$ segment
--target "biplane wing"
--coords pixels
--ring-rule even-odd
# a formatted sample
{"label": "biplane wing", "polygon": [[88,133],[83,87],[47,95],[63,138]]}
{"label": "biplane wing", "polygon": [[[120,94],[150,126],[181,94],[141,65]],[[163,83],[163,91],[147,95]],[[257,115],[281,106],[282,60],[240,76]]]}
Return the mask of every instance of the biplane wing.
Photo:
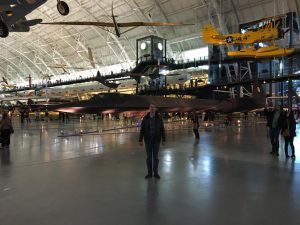
{"label": "biplane wing", "polygon": [[239,51],[228,51],[227,54],[228,56],[235,57],[247,57],[262,58],[281,57],[288,56],[294,53],[295,52],[295,48],[283,48],[276,45],[270,45],[272,46],[268,46],[257,49],[253,48],[246,48],[242,49]]}

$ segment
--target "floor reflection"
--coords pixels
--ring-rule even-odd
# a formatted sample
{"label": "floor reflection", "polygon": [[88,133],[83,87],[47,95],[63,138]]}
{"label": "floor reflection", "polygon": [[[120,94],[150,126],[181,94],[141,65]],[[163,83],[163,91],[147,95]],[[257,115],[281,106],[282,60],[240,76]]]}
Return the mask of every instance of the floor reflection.
{"label": "floor reflection", "polygon": [[11,164],[10,153],[10,149],[8,148],[3,148],[1,149],[0,149],[1,165],[2,166],[6,166]]}
{"label": "floor reflection", "polygon": [[159,206],[158,202],[159,196],[159,180],[152,178],[153,179],[149,179],[145,182],[147,182],[147,194],[146,211],[147,209],[146,214],[151,217],[149,218],[150,220],[152,216],[157,214],[158,211],[159,213]]}

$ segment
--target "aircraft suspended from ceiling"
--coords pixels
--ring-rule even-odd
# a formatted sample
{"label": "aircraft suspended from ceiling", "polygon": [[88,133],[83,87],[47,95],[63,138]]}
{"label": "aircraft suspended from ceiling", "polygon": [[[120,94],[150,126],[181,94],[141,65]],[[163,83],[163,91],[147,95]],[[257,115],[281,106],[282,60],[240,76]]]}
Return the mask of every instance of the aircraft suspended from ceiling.
{"label": "aircraft suspended from ceiling", "polygon": [[[278,39],[283,38],[284,34],[290,30],[284,31],[278,27],[278,24],[275,24],[276,20],[282,18],[282,16],[275,17],[265,18],[264,19],[257,21],[263,23],[263,26],[261,26],[256,29],[249,29],[244,33],[232,33],[227,35],[219,33],[215,27],[211,25],[205,26],[202,31],[204,41],[208,44],[225,45],[236,44],[249,45],[252,47],[248,48],[244,48],[238,51],[228,51],[227,54],[228,56],[249,57],[261,58],[276,57],[287,56],[292,54],[295,52],[295,48],[283,48],[275,44],[274,41]],[[271,46],[262,47],[258,49],[254,46],[255,43],[259,43],[261,42],[272,42]]]}
{"label": "aircraft suspended from ceiling", "polygon": [[4,89],[9,88],[14,88],[17,86],[14,84],[10,84],[6,78],[4,77],[3,76],[1,82],[0,80],[1,85]]}
{"label": "aircraft suspended from ceiling", "polygon": [[[90,26],[96,26],[101,28],[108,32],[115,34],[118,37],[122,36],[121,35],[138,27],[145,26],[176,26],[195,25],[193,24],[176,23],[164,22],[129,22],[119,23],[116,21],[116,17],[113,12],[113,5],[112,8],[112,16],[111,14],[112,21],[111,23],[105,22],[94,22],[84,21],[64,22],[57,22],[41,23],[39,24],[56,25],[71,25],[75,26],[79,25]],[[122,32],[121,33],[120,28],[124,28],[125,27],[130,27],[130,28]],[[109,27],[114,28],[114,33],[109,30],[105,28]]]}
{"label": "aircraft suspended from ceiling", "polygon": [[[42,19],[37,19],[27,20],[25,16],[35,10],[40,6],[47,2],[47,0],[0,0],[0,37],[4,38],[8,36],[10,32],[27,32],[31,29],[29,28],[42,22]],[[57,9],[60,14],[64,16],[69,14],[69,8],[67,4],[63,1],[57,0]]]}

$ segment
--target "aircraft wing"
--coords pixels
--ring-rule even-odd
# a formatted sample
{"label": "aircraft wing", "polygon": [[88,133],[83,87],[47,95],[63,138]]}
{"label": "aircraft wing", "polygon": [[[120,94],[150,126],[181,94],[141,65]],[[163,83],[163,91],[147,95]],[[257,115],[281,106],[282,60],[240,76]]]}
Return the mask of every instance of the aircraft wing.
{"label": "aircraft wing", "polygon": [[81,67],[73,67],[61,65],[48,65],[49,68],[56,68],[67,69],[82,70],[83,70],[87,68]]}
{"label": "aircraft wing", "polygon": [[75,22],[56,22],[44,23],[40,23],[40,24],[57,25],[75,25],[73,26],[79,25],[92,26],[109,27],[114,27],[114,23],[98,22],[81,21],[77,21]]}
{"label": "aircraft wing", "polygon": [[160,22],[128,22],[126,23],[117,23],[119,27],[129,27],[146,26],[180,26],[191,25],[195,25],[193,24],[176,23]]}
{"label": "aircraft wing", "polygon": [[[195,25],[193,24],[175,23],[156,22],[129,22],[127,23],[117,23],[118,27],[129,27],[148,26],[178,26],[191,25]],[[45,23],[41,23],[39,24],[58,25],[86,25],[104,27],[114,27],[114,23],[100,22],[79,21],[78,21],[74,21],[76,22],[55,22]]]}

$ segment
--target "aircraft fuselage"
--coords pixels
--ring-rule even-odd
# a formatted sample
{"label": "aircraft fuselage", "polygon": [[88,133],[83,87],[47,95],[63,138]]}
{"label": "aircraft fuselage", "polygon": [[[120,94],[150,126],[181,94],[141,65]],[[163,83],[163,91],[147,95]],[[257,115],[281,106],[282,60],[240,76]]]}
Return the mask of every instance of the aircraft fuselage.
{"label": "aircraft fuselage", "polygon": [[[13,25],[21,19],[25,18],[26,14],[27,15],[48,1],[46,0],[34,0],[30,1],[26,0],[18,0],[20,1],[16,1],[16,3],[15,7],[5,9],[5,7],[1,13],[0,14],[3,20],[11,31],[12,28],[12,24]],[[12,14],[11,16],[8,16],[6,12],[7,12],[11,10]],[[6,1],[2,1],[0,0],[0,7],[1,9],[2,4],[6,4],[1,2],[8,2]]]}
{"label": "aircraft fuselage", "polygon": [[[46,0],[0,0],[0,37],[4,38],[8,36],[10,32],[27,32],[30,30],[30,26],[33,26],[42,22],[42,19],[35,19],[27,21],[25,16],[35,10],[42,5],[48,1]],[[67,4],[63,1],[57,0],[57,8],[60,14],[66,16],[69,12],[69,8]]]}

